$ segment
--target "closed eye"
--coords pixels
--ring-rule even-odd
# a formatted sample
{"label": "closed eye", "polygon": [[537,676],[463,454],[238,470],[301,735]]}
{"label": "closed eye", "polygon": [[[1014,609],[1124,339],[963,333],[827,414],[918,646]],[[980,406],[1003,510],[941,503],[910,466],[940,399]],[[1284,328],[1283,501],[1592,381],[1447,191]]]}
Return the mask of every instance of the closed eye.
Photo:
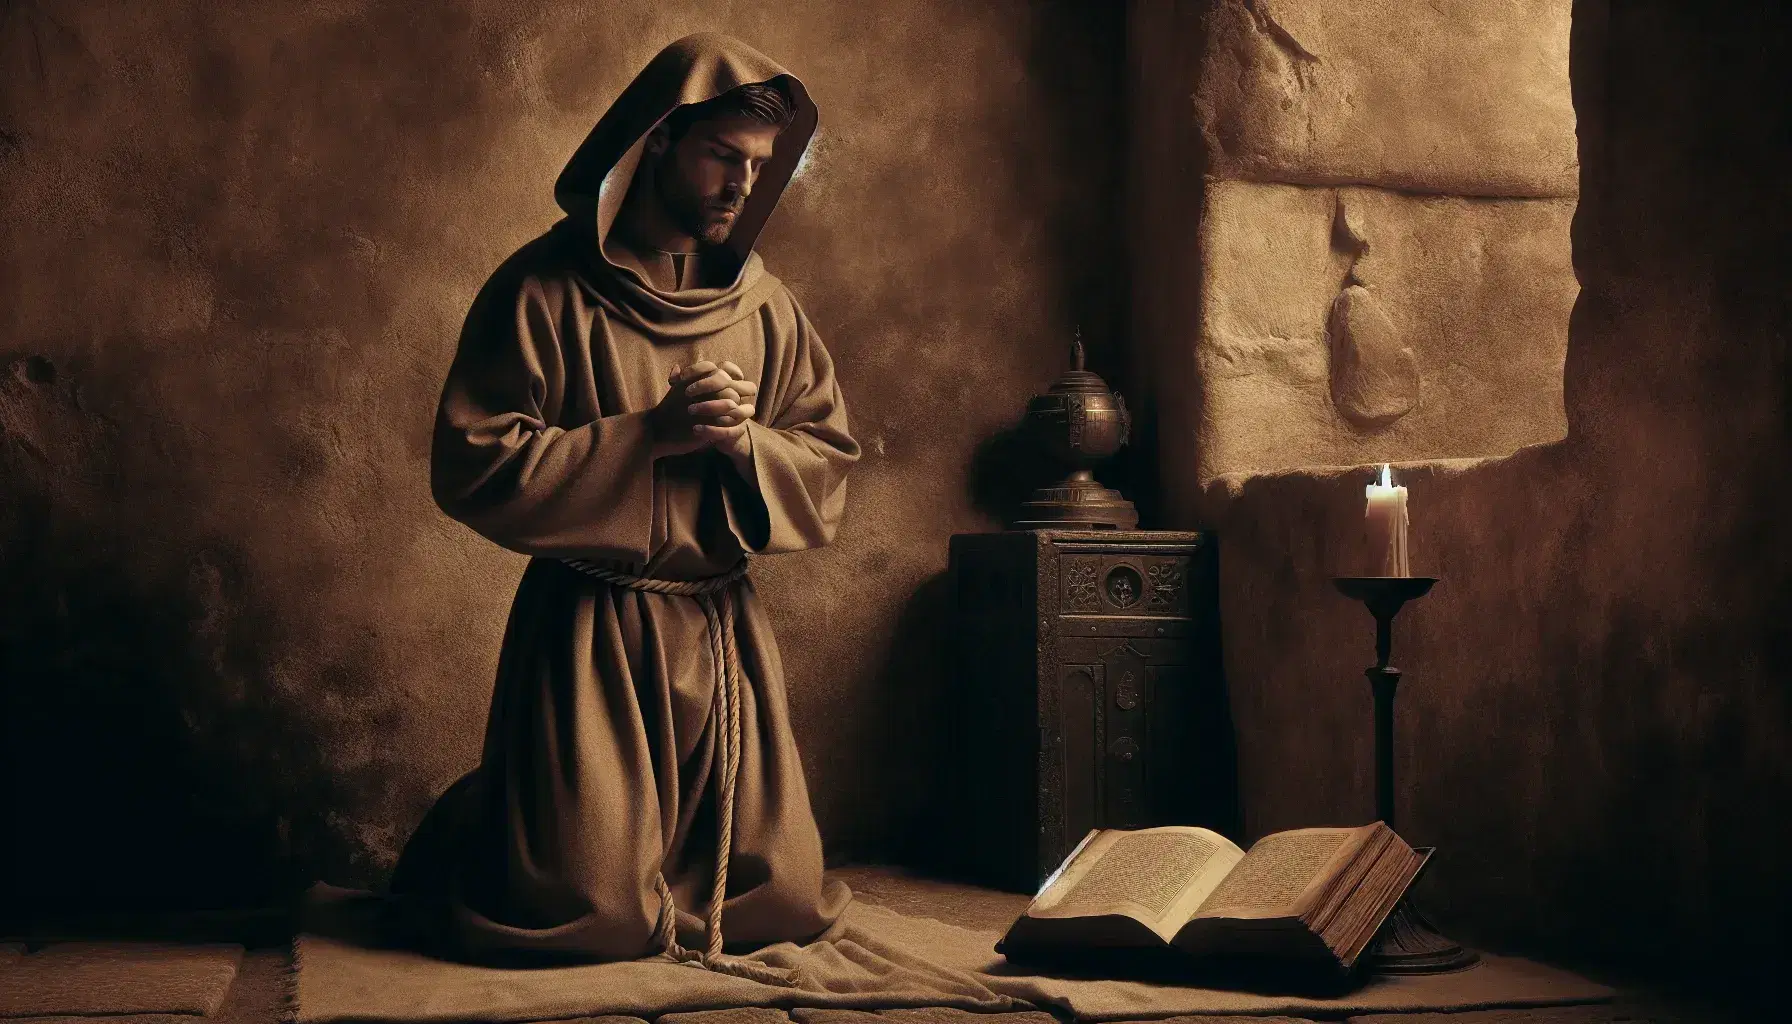
{"label": "closed eye", "polygon": [[756,172],[764,165],[764,159],[751,157],[743,151],[723,143],[712,143],[710,147],[712,156],[728,163],[743,164],[752,172]]}

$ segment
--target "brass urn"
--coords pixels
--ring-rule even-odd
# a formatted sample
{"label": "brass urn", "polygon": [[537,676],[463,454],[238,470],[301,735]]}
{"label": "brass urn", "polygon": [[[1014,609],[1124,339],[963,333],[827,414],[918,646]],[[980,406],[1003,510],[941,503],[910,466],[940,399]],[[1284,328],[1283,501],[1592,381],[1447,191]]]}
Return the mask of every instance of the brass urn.
{"label": "brass urn", "polygon": [[1119,451],[1130,439],[1130,416],[1122,396],[1110,390],[1100,376],[1084,369],[1084,351],[1079,337],[1072,344],[1073,368],[1061,376],[1046,393],[1033,397],[1024,417],[1026,429],[1056,461],[1068,468],[1068,475],[1055,484],[1039,488],[1022,505],[1011,529],[1134,529],[1139,515],[1131,502],[1116,491],[1104,487],[1093,477],[1093,468]]}

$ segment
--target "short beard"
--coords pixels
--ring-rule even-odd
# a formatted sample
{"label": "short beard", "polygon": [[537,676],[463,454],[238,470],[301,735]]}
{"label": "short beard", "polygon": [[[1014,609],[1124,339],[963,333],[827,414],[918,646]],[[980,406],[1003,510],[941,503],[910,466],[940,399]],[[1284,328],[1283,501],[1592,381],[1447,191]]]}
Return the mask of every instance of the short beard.
{"label": "short beard", "polygon": [[655,176],[656,191],[663,206],[673,221],[682,232],[706,245],[717,246],[726,242],[739,218],[740,206],[735,206],[736,216],[729,220],[711,219],[711,204],[720,200],[721,196],[709,197],[696,194],[687,189],[672,171],[669,161],[658,167]]}

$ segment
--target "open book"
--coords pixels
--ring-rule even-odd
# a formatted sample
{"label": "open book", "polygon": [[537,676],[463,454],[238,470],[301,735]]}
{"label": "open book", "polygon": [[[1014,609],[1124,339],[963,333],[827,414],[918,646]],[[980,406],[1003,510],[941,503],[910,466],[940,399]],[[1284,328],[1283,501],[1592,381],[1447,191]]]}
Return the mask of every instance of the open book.
{"label": "open book", "polygon": [[1382,822],[1355,828],[1310,828],[1277,833],[1261,839],[1246,852],[1219,834],[1203,828],[1175,826],[1128,831],[1098,830],[1089,833],[1051,877],[996,949],[1013,960],[1049,959],[1080,950],[1175,949],[1195,957],[1259,958],[1305,962],[1328,973],[1349,973],[1387,916],[1416,877],[1425,859]]}

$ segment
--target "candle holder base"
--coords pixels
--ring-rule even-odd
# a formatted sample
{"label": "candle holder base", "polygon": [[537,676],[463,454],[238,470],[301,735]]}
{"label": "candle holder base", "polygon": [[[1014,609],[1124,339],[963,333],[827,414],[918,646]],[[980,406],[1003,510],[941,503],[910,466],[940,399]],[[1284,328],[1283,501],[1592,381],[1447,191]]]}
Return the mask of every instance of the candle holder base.
{"label": "candle holder base", "polygon": [[1480,963],[1480,955],[1441,935],[1407,897],[1401,900],[1384,924],[1362,959],[1363,967],[1368,973],[1378,975],[1414,975],[1448,973],[1468,969]]}

